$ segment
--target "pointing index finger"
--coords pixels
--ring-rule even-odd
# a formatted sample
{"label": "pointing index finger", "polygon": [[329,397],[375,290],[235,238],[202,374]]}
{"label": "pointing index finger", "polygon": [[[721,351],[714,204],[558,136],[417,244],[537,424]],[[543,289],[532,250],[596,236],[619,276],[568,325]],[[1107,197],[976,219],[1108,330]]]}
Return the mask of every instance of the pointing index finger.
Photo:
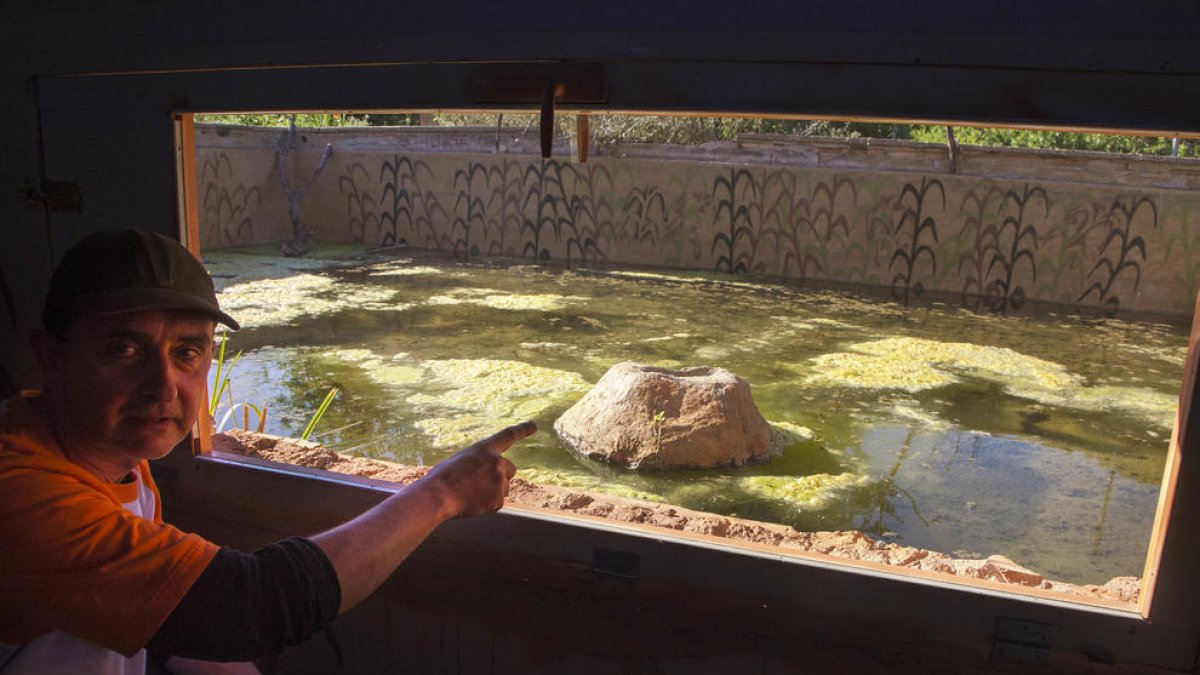
{"label": "pointing index finger", "polygon": [[483,443],[497,452],[502,453],[517,442],[526,438],[534,434],[539,429],[534,421],[527,421],[522,423],[508,427],[485,439]]}

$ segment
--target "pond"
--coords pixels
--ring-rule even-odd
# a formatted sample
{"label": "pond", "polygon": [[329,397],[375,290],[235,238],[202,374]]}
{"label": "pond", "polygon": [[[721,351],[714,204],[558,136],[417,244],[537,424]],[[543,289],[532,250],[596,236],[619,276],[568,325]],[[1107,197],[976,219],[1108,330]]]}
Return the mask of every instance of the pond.
{"label": "pond", "polygon": [[[231,401],[267,406],[267,432],[297,437],[333,385],[340,394],[315,429],[315,439],[339,451],[409,464],[431,464],[508,423],[535,418],[543,431],[509,451],[523,478],[793,526],[800,530],[859,530],[895,542],[971,558],[1002,554],[1054,580],[1091,584],[1142,573],[1173,421],[1187,343],[1186,325],[1078,317],[1064,310],[1010,317],[935,303],[907,307],[854,292],[814,289],[709,273],[551,268],[511,262],[475,262],[325,249],[306,259],[283,259],[254,249],[205,254],[224,308],[244,325],[229,337],[227,360],[242,350],[215,418],[220,423]],[[750,382],[756,404],[775,432],[774,457],[764,466],[641,474],[581,459],[556,440],[551,424],[615,363],[625,359],[671,368],[699,365],[726,367]]]}

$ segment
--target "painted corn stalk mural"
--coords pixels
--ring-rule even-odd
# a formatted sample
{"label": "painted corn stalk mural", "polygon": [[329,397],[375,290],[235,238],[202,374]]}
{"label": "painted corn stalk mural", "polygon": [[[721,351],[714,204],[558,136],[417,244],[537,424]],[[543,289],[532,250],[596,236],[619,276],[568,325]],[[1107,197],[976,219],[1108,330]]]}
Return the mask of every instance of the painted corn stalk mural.
{"label": "painted corn stalk mural", "polygon": [[[339,180],[317,182],[305,197],[305,213],[311,213],[315,240],[426,249],[457,256],[505,256],[563,265],[603,263],[657,266],[866,284],[889,289],[900,302],[932,294],[999,311],[1017,310],[1030,301],[1053,302],[1110,313],[1125,309],[1172,313],[1190,312],[1200,281],[1200,193],[1194,190],[1107,184],[1081,184],[1028,177],[1007,179],[881,170],[878,163],[859,170],[737,163],[736,151],[719,161],[594,158],[589,163],[498,153],[483,145],[478,153],[340,151],[329,160]],[[260,242],[280,216],[264,217],[267,208],[284,202],[270,182],[234,181],[260,150],[223,148],[199,153],[204,236],[207,247]]]}
{"label": "painted corn stalk mural", "polygon": [[203,246],[218,247],[234,245],[254,235],[254,209],[262,204],[262,192],[259,186],[239,181],[235,174],[228,152],[217,152],[204,159],[198,171],[200,190],[200,214]]}

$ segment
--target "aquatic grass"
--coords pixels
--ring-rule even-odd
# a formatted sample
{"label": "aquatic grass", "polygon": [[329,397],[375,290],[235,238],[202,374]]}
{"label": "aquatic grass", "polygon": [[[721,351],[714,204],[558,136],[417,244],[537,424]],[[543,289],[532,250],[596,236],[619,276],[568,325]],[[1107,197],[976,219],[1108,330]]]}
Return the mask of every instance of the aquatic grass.
{"label": "aquatic grass", "polygon": [[243,429],[249,431],[250,425],[249,414],[252,409],[258,418],[257,433],[264,433],[267,410],[266,406],[257,406],[247,401],[235,404],[231,384],[231,377],[234,369],[243,354],[242,350],[238,351],[230,362],[226,364],[228,333],[222,332],[217,356],[217,366],[209,406],[209,416],[214,419],[222,396],[228,398],[228,408],[221,420],[214,428],[215,433],[220,433],[240,406],[243,414]]}
{"label": "aquatic grass", "polygon": [[324,400],[308,423],[301,435],[301,440],[307,440],[314,430],[316,426],[324,415],[339,392],[339,388],[335,386],[331,388]]}
{"label": "aquatic grass", "polygon": [[225,362],[228,333],[222,332],[217,358],[217,366],[213,381],[214,383],[209,406],[209,414],[211,418],[215,415],[221,396],[230,389],[230,378],[232,371],[243,354],[242,349],[238,351],[226,369]]}
{"label": "aquatic grass", "polygon": [[266,406],[259,407],[248,401],[236,403],[230,398],[228,409],[215,429],[215,433],[220,433],[224,430],[225,426],[234,416],[240,407],[243,413],[243,429],[249,432],[249,414],[252,409],[258,417],[257,433],[263,433],[265,428],[267,410]]}

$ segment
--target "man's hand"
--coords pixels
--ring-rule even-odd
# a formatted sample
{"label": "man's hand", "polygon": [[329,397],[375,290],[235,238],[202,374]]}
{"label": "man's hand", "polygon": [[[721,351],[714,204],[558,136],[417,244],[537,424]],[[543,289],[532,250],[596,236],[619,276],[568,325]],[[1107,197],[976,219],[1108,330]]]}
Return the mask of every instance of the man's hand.
{"label": "man's hand", "polygon": [[508,427],[493,435],[471,445],[434,467],[423,480],[437,486],[442,493],[444,506],[442,514],[445,519],[479,515],[502,508],[509,489],[510,481],[516,470],[515,465],[501,454],[514,444],[538,431],[536,424],[530,421]]}
{"label": "man's hand", "polygon": [[526,422],[505,429],[468,447],[434,467],[425,477],[405,487],[355,519],[311,538],[325,552],[337,573],[342,595],[341,612],[367,597],[441,523],[450,518],[482,514],[502,507],[515,466],[501,454],[515,443],[533,434],[538,429],[533,422]]}

